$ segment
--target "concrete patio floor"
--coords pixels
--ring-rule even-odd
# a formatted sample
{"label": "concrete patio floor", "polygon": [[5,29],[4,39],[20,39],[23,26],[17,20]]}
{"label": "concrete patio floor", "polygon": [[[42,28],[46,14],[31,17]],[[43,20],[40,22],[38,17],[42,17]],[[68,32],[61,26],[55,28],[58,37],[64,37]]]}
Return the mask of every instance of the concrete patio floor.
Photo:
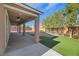
{"label": "concrete patio floor", "polygon": [[7,49],[6,49],[5,53],[9,53],[8,52],[16,50],[22,48],[27,47],[27,46],[35,44],[35,43],[32,36],[31,36],[27,34],[24,36],[23,37],[22,33],[11,33],[10,35],[10,39],[9,40]]}
{"label": "concrete patio floor", "polygon": [[27,34],[24,36],[22,36],[22,34],[15,33],[11,33],[11,34],[8,46],[4,55],[7,56],[62,56],[60,54],[43,45],[40,43],[36,44],[33,40],[34,38],[31,36]]}

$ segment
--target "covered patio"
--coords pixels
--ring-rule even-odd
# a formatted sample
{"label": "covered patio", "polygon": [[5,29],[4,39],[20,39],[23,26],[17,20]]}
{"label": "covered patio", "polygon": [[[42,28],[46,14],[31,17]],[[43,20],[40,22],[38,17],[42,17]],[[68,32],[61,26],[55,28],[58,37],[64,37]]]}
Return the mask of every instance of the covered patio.
{"label": "covered patio", "polygon": [[34,37],[26,33],[25,36],[22,36],[22,34],[16,33],[11,33],[10,35],[10,39],[8,43],[8,45],[4,54],[4,56],[40,56],[47,52],[49,49],[49,48],[45,46],[40,43],[38,43],[36,44],[34,40],[33,41]]}
{"label": "covered patio", "polygon": [[[16,48],[13,49],[12,47],[13,50],[24,46],[25,45],[27,45],[27,46],[31,44],[38,43],[39,43],[39,17],[42,13],[42,12],[31,7],[25,4],[21,4],[17,3],[18,4],[14,3],[8,3],[10,4],[6,3],[4,4],[0,4],[0,19],[1,17],[0,24],[1,24],[0,27],[1,28],[0,32],[0,36],[2,36],[0,40],[0,55],[1,55],[5,54],[3,53],[7,51],[5,50],[8,49],[7,52],[11,50],[12,45],[11,46],[12,42],[13,41],[16,43],[12,43],[14,44],[13,47],[15,46]],[[33,20],[35,21],[35,26],[34,24],[35,30],[35,34],[34,38],[31,38],[31,37],[25,34],[25,23],[30,21]],[[10,35],[10,29],[11,25],[13,25],[17,26],[17,33],[11,33]],[[21,33],[21,24],[23,26],[22,30],[24,31]],[[20,42],[21,42],[24,44],[22,46],[20,46]],[[10,40],[13,39],[12,38],[17,40],[15,41],[16,40]],[[18,44],[17,41],[20,41]],[[27,41],[27,43],[23,43],[25,42],[24,41],[26,42]],[[31,39],[28,38],[30,37]],[[23,42],[22,40],[23,38]],[[26,40],[24,39],[28,39]],[[9,48],[10,46],[10,50]],[[23,36],[25,37],[22,37]]]}

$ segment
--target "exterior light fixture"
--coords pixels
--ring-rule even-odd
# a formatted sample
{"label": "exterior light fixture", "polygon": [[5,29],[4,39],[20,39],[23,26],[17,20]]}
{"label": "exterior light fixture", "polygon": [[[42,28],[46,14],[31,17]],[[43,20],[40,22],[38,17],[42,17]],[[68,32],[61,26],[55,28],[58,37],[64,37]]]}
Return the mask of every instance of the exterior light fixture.
{"label": "exterior light fixture", "polygon": [[19,18],[18,16],[16,21],[20,21],[20,16]]}

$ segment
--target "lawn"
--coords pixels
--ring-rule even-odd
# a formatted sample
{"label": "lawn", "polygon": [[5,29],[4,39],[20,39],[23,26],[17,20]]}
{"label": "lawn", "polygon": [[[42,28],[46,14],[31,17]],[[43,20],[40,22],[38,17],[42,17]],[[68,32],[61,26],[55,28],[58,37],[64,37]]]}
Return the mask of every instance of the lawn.
{"label": "lawn", "polygon": [[39,38],[43,39],[39,42],[46,46],[58,52],[64,56],[79,56],[79,40],[78,39],[68,38],[70,37],[61,36],[53,38],[48,38],[43,36]]}

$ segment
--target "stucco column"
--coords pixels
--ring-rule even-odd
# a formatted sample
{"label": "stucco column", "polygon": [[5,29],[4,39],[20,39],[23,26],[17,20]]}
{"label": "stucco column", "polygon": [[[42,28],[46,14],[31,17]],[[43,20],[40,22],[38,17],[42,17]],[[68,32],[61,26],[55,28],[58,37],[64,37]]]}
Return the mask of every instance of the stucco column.
{"label": "stucco column", "polygon": [[25,23],[23,23],[23,36],[25,36]]}
{"label": "stucco column", "polygon": [[39,43],[39,17],[35,19],[35,42],[38,43]]}
{"label": "stucco column", "polygon": [[21,25],[17,25],[17,32],[20,33],[21,33]]}
{"label": "stucco column", "polygon": [[17,27],[17,34],[19,32],[18,28],[18,24]]}

